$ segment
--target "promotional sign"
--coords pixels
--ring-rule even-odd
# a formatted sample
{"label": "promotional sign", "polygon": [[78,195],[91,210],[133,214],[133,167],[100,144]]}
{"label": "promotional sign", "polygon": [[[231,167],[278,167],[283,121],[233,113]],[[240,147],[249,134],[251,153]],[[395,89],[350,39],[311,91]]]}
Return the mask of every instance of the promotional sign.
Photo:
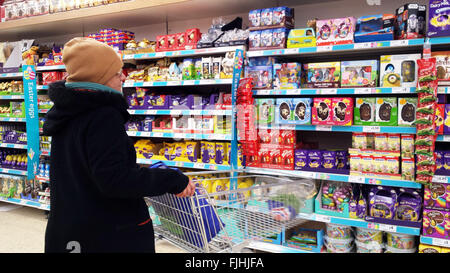
{"label": "promotional sign", "polygon": [[38,101],[36,83],[36,73],[34,65],[23,65],[23,80],[24,92],[26,115],[26,127],[27,137],[28,153],[27,151],[28,159],[28,179],[34,179],[38,169],[39,159],[39,134],[39,130],[38,107]]}
{"label": "promotional sign", "polygon": [[236,118],[237,110],[236,105],[236,101],[237,91],[242,71],[244,60],[244,50],[236,49],[235,56],[233,72],[232,88],[231,92],[232,96],[232,104],[233,108],[232,113],[232,126],[231,145],[230,162],[232,173],[231,172],[230,189],[232,190],[237,188],[237,178],[235,178],[237,174],[233,171],[238,168],[238,146],[237,139]]}

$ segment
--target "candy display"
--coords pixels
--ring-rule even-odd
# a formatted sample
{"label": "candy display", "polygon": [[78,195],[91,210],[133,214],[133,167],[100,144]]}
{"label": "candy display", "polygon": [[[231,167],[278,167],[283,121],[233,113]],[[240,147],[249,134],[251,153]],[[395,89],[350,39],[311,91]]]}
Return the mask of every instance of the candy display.
{"label": "candy display", "polygon": [[356,22],[356,27],[355,31],[354,38],[355,43],[377,41],[390,40],[394,40],[394,30],[395,16],[392,14],[379,14],[375,15],[371,15],[359,17]]}
{"label": "candy display", "polygon": [[349,156],[347,151],[336,151],[318,150],[296,149],[294,152],[294,169],[299,170],[316,172],[331,173],[337,173],[348,174],[349,170],[348,168]]}
{"label": "candy display", "polygon": [[14,176],[2,174],[1,176],[0,174],[0,197],[7,198],[19,198],[27,192],[27,194],[31,194],[31,186],[30,188],[26,188],[25,178],[24,177]]}
{"label": "candy display", "polygon": [[340,87],[340,79],[341,71],[340,62],[324,62],[322,63],[309,63],[304,65],[304,69],[306,74],[306,80],[305,87],[312,88],[335,88]]}
{"label": "candy display", "polygon": [[311,118],[312,98],[276,98],[275,122],[279,124],[293,124],[304,125],[311,124]]}
{"label": "candy display", "polygon": [[398,98],[398,126],[411,126],[415,123],[416,118],[417,98]]}
{"label": "candy display", "polygon": [[384,55],[380,57],[380,83],[381,87],[415,87],[417,82],[417,70],[418,72],[417,60],[421,58],[421,54],[409,54],[405,55]]}
{"label": "candy display", "polygon": [[287,230],[285,237],[285,241],[283,245],[294,248],[315,252],[321,252],[322,250],[325,225],[319,222],[314,222],[306,222]]}
{"label": "candy display", "polygon": [[429,0],[428,28],[427,37],[431,37],[450,36],[450,31],[449,10],[450,4],[446,1],[436,0]]}
{"label": "candy display", "polygon": [[275,63],[273,66],[273,89],[296,89],[301,87],[301,68],[302,70],[301,64],[297,63]]}
{"label": "candy display", "polygon": [[450,51],[440,51],[436,52],[431,52],[432,57],[436,58],[437,77],[439,85],[450,85],[450,61],[449,59],[450,55]]}
{"label": "candy display", "polygon": [[378,85],[378,60],[368,60],[366,61],[345,61],[341,62],[341,87],[374,87]]}
{"label": "candy display", "polygon": [[23,85],[22,81],[9,81],[7,82],[1,82],[0,85],[0,95],[23,95]]}
{"label": "candy display", "polygon": [[268,89],[272,88],[273,76],[272,66],[249,66],[245,68],[245,75],[247,78],[249,77],[253,79],[254,89]]}
{"label": "candy display", "polygon": [[375,114],[376,112],[375,120],[378,125],[383,126],[396,126],[398,123],[398,111],[397,98],[383,97],[378,97],[377,99],[376,97],[376,101],[375,108],[376,106]]}
{"label": "candy display", "polygon": [[335,45],[344,44],[349,44],[354,42],[353,38],[355,30],[356,19],[353,17],[344,17],[346,18],[341,18],[321,20],[316,20],[316,30],[317,46]]}
{"label": "candy display", "polygon": [[89,34],[87,37],[94,39],[98,41],[106,44],[112,47],[117,51],[121,51],[125,49],[127,44],[131,41],[135,39],[135,34],[132,32],[124,30],[120,30],[112,28],[104,28],[106,29],[101,29],[96,33]]}
{"label": "candy display", "polygon": [[327,252],[334,253],[349,253],[354,251],[354,241],[353,230],[351,227],[333,224],[327,224],[326,229],[326,234],[324,237],[324,243],[327,249]]}
{"label": "candy display", "polygon": [[192,29],[188,29],[184,32],[179,33],[175,34],[164,35],[160,35],[156,37],[156,46],[155,51],[157,52],[178,50],[193,49],[197,48],[197,43],[199,42],[201,34],[199,28],[194,28]]}
{"label": "candy display", "polygon": [[349,126],[353,124],[353,98],[349,98],[344,97],[344,98],[313,98],[312,119],[312,125],[342,125]]}
{"label": "candy display", "polygon": [[303,29],[294,29],[290,30],[288,37],[287,44],[287,48],[295,48],[312,47],[316,46],[316,39],[315,30],[312,28],[307,28]]}
{"label": "candy display", "polygon": [[417,248],[416,247],[416,237],[414,236],[396,233],[391,232],[387,232],[386,241],[386,253],[412,253],[416,252]]}
{"label": "candy display", "polygon": [[396,10],[396,21],[394,29],[395,31],[395,39],[412,39],[421,38],[425,37],[426,33],[426,5],[422,5],[414,3],[410,4],[407,4],[400,7]]}
{"label": "candy display", "polygon": [[362,228],[355,228],[355,237],[356,253],[382,253],[384,244],[383,243],[383,232],[381,231]]}

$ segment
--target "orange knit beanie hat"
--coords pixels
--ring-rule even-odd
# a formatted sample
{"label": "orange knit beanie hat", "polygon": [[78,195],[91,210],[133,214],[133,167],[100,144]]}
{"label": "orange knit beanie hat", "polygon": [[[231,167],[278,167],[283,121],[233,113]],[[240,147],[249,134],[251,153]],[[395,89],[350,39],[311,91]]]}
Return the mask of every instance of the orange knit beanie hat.
{"label": "orange knit beanie hat", "polygon": [[62,52],[63,62],[65,65],[68,73],[67,82],[91,82],[104,85],[117,73],[122,69],[123,63],[118,53],[112,48],[107,45],[90,38],[74,38],[66,43]]}

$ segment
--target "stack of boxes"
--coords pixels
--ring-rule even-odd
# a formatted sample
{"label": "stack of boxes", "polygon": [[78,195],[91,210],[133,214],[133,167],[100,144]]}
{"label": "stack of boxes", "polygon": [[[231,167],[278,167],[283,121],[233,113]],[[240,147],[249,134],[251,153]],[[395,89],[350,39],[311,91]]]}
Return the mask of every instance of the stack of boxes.
{"label": "stack of boxes", "polygon": [[112,47],[117,51],[120,51],[124,49],[128,42],[129,42],[135,38],[135,34],[133,32],[111,28],[107,28],[105,29],[100,29],[99,32],[91,34],[88,35],[89,38],[92,38],[98,41],[106,44]]}

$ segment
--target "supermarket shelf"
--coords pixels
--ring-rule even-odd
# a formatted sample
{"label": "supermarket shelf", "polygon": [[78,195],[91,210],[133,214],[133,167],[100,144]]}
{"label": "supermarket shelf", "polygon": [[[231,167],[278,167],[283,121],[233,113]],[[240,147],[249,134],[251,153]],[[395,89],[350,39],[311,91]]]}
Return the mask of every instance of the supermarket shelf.
{"label": "supermarket shelf", "polygon": [[230,171],[231,169],[232,168],[228,165],[220,165],[212,164],[198,163],[188,162],[178,161],[162,160],[142,159],[138,158],[137,161],[138,164],[146,164],[150,165],[161,161],[167,165],[167,166],[176,167],[189,168],[198,169],[215,170],[226,171]]}
{"label": "supermarket shelf", "polygon": [[433,46],[434,43],[435,45],[442,44],[449,44],[450,42],[450,38],[448,37],[437,37],[435,38],[430,38],[430,42]]}
{"label": "supermarket shelf", "polygon": [[4,117],[0,117],[0,121],[7,122],[26,122],[26,118],[12,118]]}
{"label": "supermarket shelf", "polygon": [[219,134],[201,134],[179,133],[172,133],[154,132],[132,131],[127,131],[128,136],[141,137],[145,137],[166,138],[191,139],[200,139],[221,140],[231,140],[231,135]]}
{"label": "supermarket shelf", "polygon": [[323,131],[346,132],[358,132],[381,133],[391,133],[412,134],[416,134],[416,127],[387,126],[344,126],[322,125],[274,125],[276,126],[268,125],[259,125],[258,129],[283,129],[287,130],[308,131]]}
{"label": "supermarket shelf", "polygon": [[166,57],[182,57],[202,55],[209,54],[213,54],[224,53],[237,50],[238,49],[245,50],[245,46],[231,46],[227,47],[218,47],[208,48],[196,49],[186,50],[172,51],[158,52],[148,53],[130,54],[126,54],[123,56],[123,60],[137,60],[156,59]]}
{"label": "supermarket shelf", "polygon": [[326,54],[331,52],[354,51],[361,51],[379,49],[403,48],[405,47],[422,46],[424,43],[424,39],[412,39],[410,40],[399,40],[385,41],[371,42],[359,43],[340,45],[308,47],[300,48],[275,49],[271,50],[262,50],[248,51],[246,56],[250,57],[275,56],[285,56],[305,54],[313,54],[322,53]]}
{"label": "supermarket shelf", "polygon": [[258,241],[252,241],[245,247],[252,249],[266,252],[277,253],[315,253],[315,252],[289,247],[281,245],[278,245],[270,243]]}
{"label": "supermarket shelf", "polygon": [[44,71],[49,71],[60,70],[64,70],[66,69],[65,65],[53,65],[49,66],[37,66],[36,69],[37,72]]}
{"label": "supermarket shelf", "polygon": [[36,86],[37,90],[48,90],[49,89],[48,85],[38,85]]}
{"label": "supermarket shelf", "polygon": [[450,87],[446,87],[443,86],[439,87],[438,88],[438,94],[450,94]]}
{"label": "supermarket shelf", "polygon": [[170,115],[174,116],[183,115],[211,115],[215,116],[226,115],[230,115],[232,114],[232,110],[145,110],[141,110],[129,109],[128,112],[132,115]]}
{"label": "supermarket shelf", "polygon": [[431,237],[424,236],[420,236],[420,243],[430,245],[440,246],[443,247],[450,248],[450,240],[448,239],[435,238]]}
{"label": "supermarket shelf", "polygon": [[438,135],[436,139],[436,141],[441,142],[450,142],[450,135]]}
{"label": "supermarket shelf", "polygon": [[50,205],[46,204],[44,204],[34,201],[29,200],[12,198],[8,198],[0,197],[0,201],[14,204],[19,205],[36,208],[44,210],[50,210]]}
{"label": "supermarket shelf", "polygon": [[176,81],[146,82],[125,82],[122,87],[150,87],[171,86],[185,86],[206,85],[219,85],[230,84],[232,83],[232,79],[210,79],[206,80],[182,80]]}
{"label": "supermarket shelf", "polygon": [[4,143],[0,143],[0,147],[7,148],[25,149],[27,149],[27,145],[25,144],[16,144]]}
{"label": "supermarket shelf", "polygon": [[0,95],[0,100],[4,100],[19,99],[23,100],[24,99],[24,95]]}
{"label": "supermarket shelf", "polygon": [[397,180],[389,179],[373,178],[369,178],[361,176],[357,176],[340,174],[323,173],[303,171],[297,170],[279,170],[262,168],[250,167],[245,167],[244,171],[251,173],[255,173],[273,175],[278,175],[304,178],[325,180],[354,183],[374,185],[389,186],[397,187],[414,188],[420,189],[422,186],[421,184],[413,181]]}
{"label": "supermarket shelf", "polygon": [[17,175],[25,176],[27,175],[27,171],[13,169],[1,168],[0,169],[0,173],[10,174]]}
{"label": "supermarket shelf", "polygon": [[314,213],[310,214],[301,213],[296,216],[302,219],[321,222],[334,224],[338,224],[362,228],[373,229],[383,231],[392,232],[411,235],[420,235],[421,228],[415,228],[411,227],[390,225],[370,222],[358,219],[345,218],[325,215],[318,214]]}
{"label": "supermarket shelf", "polygon": [[375,87],[373,88],[335,88],[313,89],[306,88],[304,89],[273,89],[253,90],[253,94],[258,96],[271,95],[269,96],[278,95],[352,95],[359,94],[363,95],[372,94],[415,94],[416,88],[396,87],[397,88]]}
{"label": "supermarket shelf", "polygon": [[0,76],[1,79],[10,78],[22,78],[23,76],[23,72],[19,72],[15,73],[1,73]]}

